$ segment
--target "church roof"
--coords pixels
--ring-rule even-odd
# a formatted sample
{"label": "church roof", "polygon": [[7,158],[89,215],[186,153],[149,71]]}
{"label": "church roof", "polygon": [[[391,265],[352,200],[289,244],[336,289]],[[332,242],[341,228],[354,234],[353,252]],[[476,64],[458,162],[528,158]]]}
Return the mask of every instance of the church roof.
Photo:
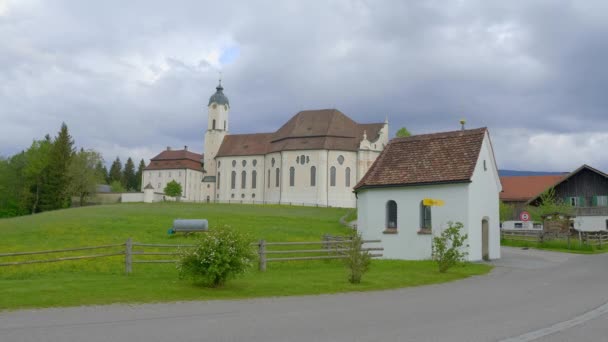
{"label": "church roof", "polygon": [[354,189],[394,186],[419,185],[446,183],[459,183],[470,182],[481,148],[487,129],[483,128],[419,135],[403,138],[396,138],[390,141],[386,147]]}
{"label": "church roof", "polygon": [[223,88],[220,81],[219,85],[216,88],[216,92],[210,97],[209,101],[208,106],[212,104],[212,103],[216,103],[220,105],[229,105],[229,101],[227,97],[225,96],[223,92]]}
{"label": "church roof", "polygon": [[341,112],[335,109],[325,109],[321,110],[308,110],[299,112],[274,133],[227,135],[224,139],[217,156],[233,156],[256,155],[289,150],[310,150],[319,149],[353,151],[357,151],[365,130],[369,141],[376,141],[385,123],[361,124],[357,123]]}
{"label": "church roof", "polygon": [[178,169],[190,169],[198,171],[202,171],[201,161],[203,157],[203,155],[186,150],[188,149],[178,150],[173,150],[167,149],[151,159],[150,164],[144,169],[147,170]]}

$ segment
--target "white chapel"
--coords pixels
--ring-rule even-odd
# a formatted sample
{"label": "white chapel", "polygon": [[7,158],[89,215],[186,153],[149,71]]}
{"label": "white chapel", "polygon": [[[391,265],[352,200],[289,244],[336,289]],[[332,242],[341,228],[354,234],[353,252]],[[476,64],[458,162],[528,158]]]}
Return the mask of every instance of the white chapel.
{"label": "white chapel", "polygon": [[142,176],[142,182],[157,193],[162,192],[166,184],[172,180],[179,182],[184,190],[180,200],[202,202],[259,203],[273,203],[343,207],[356,207],[356,199],[353,188],[361,179],[388,143],[388,122],[359,124],[337,109],[307,110],[297,113],[274,133],[229,134],[230,123],[229,119],[230,103],[220,82],[208,103],[207,129],[204,136],[204,151],[202,155],[188,151],[187,146],[182,150],[167,149],[151,159]]}

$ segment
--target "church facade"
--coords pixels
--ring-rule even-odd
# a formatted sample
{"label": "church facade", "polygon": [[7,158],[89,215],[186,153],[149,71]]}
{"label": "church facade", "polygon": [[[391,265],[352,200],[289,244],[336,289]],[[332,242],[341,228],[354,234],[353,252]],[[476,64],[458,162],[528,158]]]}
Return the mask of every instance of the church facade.
{"label": "church facade", "polygon": [[[273,203],[343,207],[356,207],[356,199],[353,189],[388,143],[388,121],[364,124],[357,123],[337,109],[305,110],[296,114],[275,132],[246,134],[229,134],[229,120],[230,104],[220,83],[208,103],[208,123],[204,138],[204,149],[200,174],[200,193],[183,199],[206,202]],[[144,184],[156,184],[146,177],[148,170],[160,174],[159,165],[152,166],[153,161],[144,173]]]}

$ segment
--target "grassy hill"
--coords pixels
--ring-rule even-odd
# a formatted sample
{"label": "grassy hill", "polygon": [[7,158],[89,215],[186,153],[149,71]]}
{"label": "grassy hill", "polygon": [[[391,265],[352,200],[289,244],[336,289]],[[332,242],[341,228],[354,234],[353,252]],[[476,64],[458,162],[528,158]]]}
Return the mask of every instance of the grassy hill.
{"label": "grassy hill", "polygon": [[[443,282],[488,272],[492,267],[479,264],[467,264],[442,275],[431,261],[374,260],[370,270],[361,284],[354,285],[347,282],[347,272],[341,260],[298,261],[269,263],[267,272],[259,272],[255,267],[242,277],[232,280],[222,288],[212,289],[194,286],[191,282],[178,279],[175,264],[135,264],[131,275],[124,274],[124,256],[114,256],[109,258],[0,267],[0,310],[33,307],[45,307],[137,302],[222,299],[313,294],[386,289]],[[339,218],[347,213],[348,209],[278,206],[169,203],[152,204],[126,204],[88,207],[56,211],[30,216],[0,220],[0,254],[19,251],[32,251],[124,243],[128,236],[141,243],[194,243],[194,237],[168,236],[167,231],[175,218],[207,218],[212,226],[225,225],[249,233],[252,238],[270,241],[319,241],[323,234],[345,235],[350,229],[339,225]],[[0,258],[0,262],[46,259],[64,256],[103,253],[95,251],[79,251],[67,253]]]}
{"label": "grassy hill", "polygon": [[129,237],[138,242],[153,243],[176,243],[193,240],[180,235],[169,237],[167,231],[172,225],[173,219],[204,218],[208,219],[211,227],[225,225],[247,232],[256,240],[263,239],[270,241],[319,241],[324,233],[343,235],[349,230],[339,224],[339,218],[347,213],[349,209],[281,206],[275,205],[201,204],[167,202],[150,204],[137,203],[116,205],[93,206],[55,211],[34,215],[0,220],[0,251],[33,251],[43,249],[98,245],[113,243],[123,243]]}

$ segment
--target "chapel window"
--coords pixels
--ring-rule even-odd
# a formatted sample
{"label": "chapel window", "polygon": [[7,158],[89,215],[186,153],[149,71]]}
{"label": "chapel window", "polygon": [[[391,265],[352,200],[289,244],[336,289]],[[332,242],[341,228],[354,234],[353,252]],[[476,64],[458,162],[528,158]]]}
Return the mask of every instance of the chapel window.
{"label": "chapel window", "polygon": [[386,228],[389,229],[397,229],[397,205],[395,201],[393,200],[389,200],[386,205]]}

